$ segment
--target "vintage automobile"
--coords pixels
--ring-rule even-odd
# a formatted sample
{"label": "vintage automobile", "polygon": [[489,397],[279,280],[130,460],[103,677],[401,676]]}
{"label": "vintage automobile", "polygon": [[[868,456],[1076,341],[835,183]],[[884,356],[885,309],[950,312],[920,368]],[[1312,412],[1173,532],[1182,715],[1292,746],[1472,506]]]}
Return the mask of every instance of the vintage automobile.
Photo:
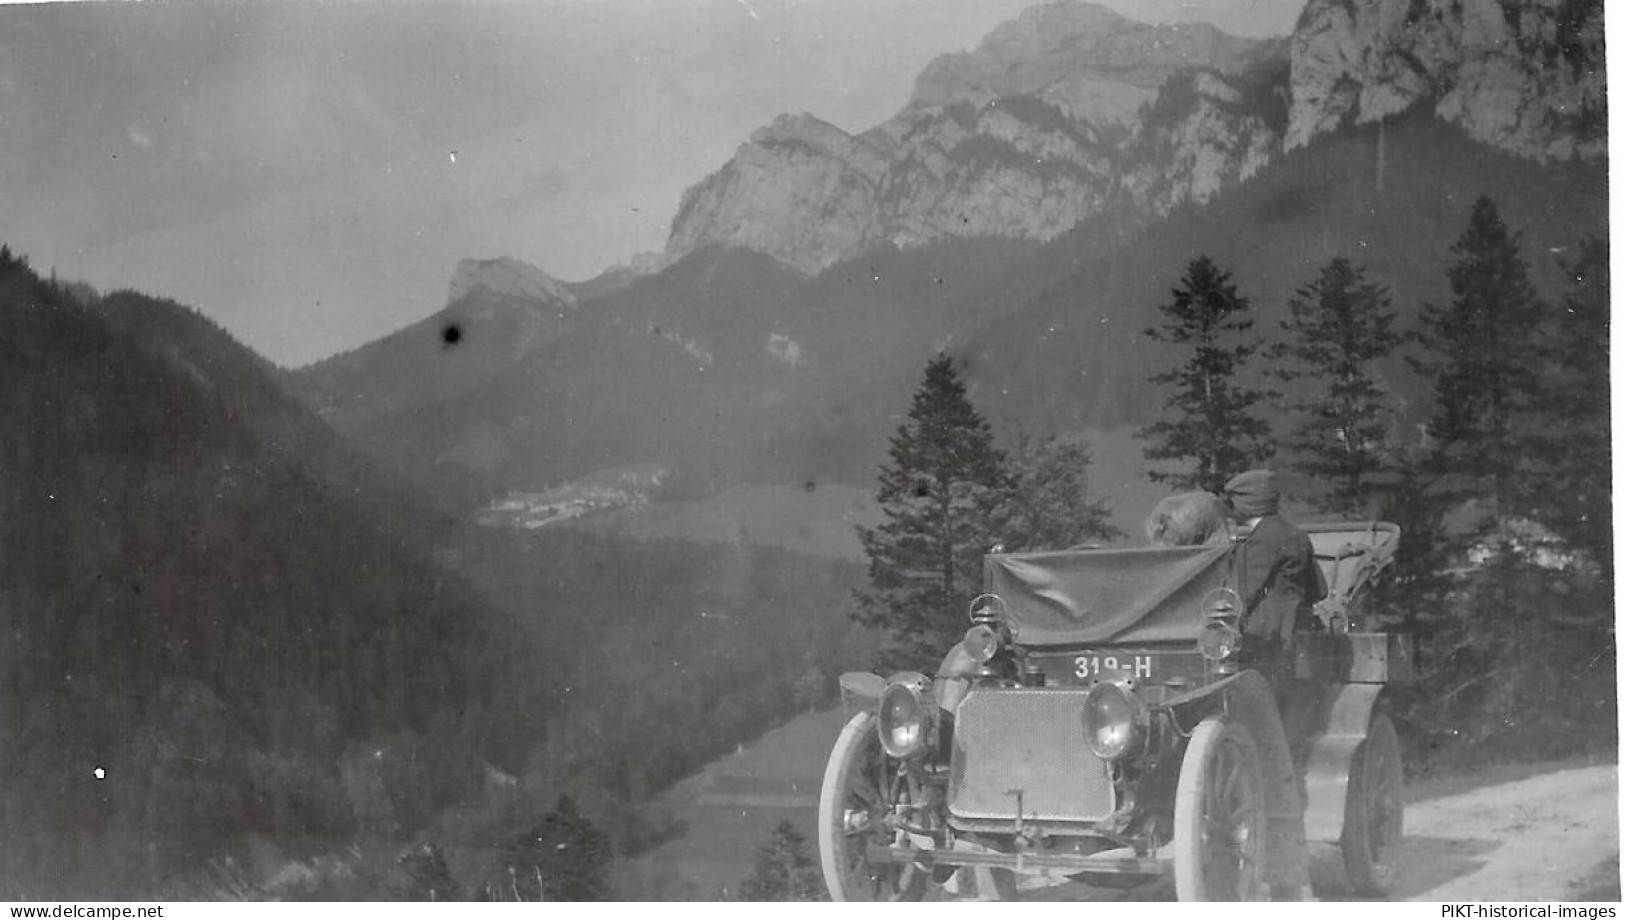
{"label": "vintage automobile", "polygon": [[1130,888],[1169,875],[1180,900],[1290,900],[1318,894],[1381,897],[1390,883],[1404,818],[1399,742],[1385,708],[1384,687],[1411,678],[1412,644],[1402,635],[1372,631],[1372,583],[1391,562],[1400,534],[1393,524],[1371,522],[1306,525],[1329,590],[1310,629],[1297,632],[1293,660],[1269,669],[1251,667],[1240,624],[1239,544],[986,555],[983,594],[970,604],[971,627],[932,678],[917,672],[842,675],[842,693],[850,716],[832,749],[821,789],[818,834],[822,869],[833,900],[916,899],[958,874],[980,880],[998,896],[1013,897],[1022,874]]}

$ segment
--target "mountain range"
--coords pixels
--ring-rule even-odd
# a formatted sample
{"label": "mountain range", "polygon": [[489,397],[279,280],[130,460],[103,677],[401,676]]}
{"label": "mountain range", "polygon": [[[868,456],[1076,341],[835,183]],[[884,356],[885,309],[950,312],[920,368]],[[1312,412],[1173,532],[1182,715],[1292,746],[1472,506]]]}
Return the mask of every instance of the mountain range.
{"label": "mountain range", "polygon": [[[664,497],[695,499],[737,483],[870,483],[925,360],[941,349],[960,357],[977,404],[1009,433],[1121,432],[1154,416],[1159,402],[1144,378],[1169,358],[1140,334],[1191,258],[1205,252],[1231,271],[1270,331],[1290,294],[1335,255],[1352,257],[1390,288],[1404,318],[1447,296],[1443,270],[1474,198],[1490,194],[1522,238],[1536,278],[1555,285],[1563,256],[1584,234],[1606,232],[1600,5],[1512,0],[1493,6],[1414,0],[1312,0],[1286,40],[1241,40],[1204,25],[1148,26],[1085,2],[1040,4],[996,29],[974,50],[940,57],[920,74],[912,99],[889,121],[853,136],[810,115],[780,116],[683,195],[664,254],[581,285],[562,284],[508,258],[462,264],[444,312],[355,351],[290,373],[291,385],[349,438],[456,510],[477,507],[512,491],[541,491],[626,462],[664,465]],[[1386,369],[1417,422],[1427,406],[1399,365]]]}
{"label": "mountain range", "polygon": [[1045,241],[1098,214],[1158,217],[1185,203],[1205,203],[1222,189],[1246,180],[1277,156],[1350,124],[1366,124],[1421,108],[1488,145],[1543,161],[1600,158],[1604,151],[1601,4],[1510,0],[1496,4],[1433,0],[1310,0],[1290,40],[1244,41],[1202,24],[1151,26],[1091,4],[1064,0],[1038,5],[991,32],[976,50],[938,57],[919,75],[912,99],[893,119],[853,136],[810,115],[782,116],[756,133],[719,171],[688,189],[680,204],[664,254],[670,260],[712,243],[764,251],[804,271],[815,272],[883,242],[909,246],[949,236],[1005,235]]}

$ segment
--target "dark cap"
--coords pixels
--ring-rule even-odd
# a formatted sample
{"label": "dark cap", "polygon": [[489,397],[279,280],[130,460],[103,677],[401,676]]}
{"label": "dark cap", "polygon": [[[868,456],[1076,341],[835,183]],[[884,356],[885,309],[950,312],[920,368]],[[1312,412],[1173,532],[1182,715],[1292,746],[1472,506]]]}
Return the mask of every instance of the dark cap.
{"label": "dark cap", "polygon": [[1274,471],[1266,469],[1256,469],[1244,472],[1232,478],[1225,486],[1224,491],[1238,517],[1245,518],[1261,516],[1278,512],[1279,490]]}

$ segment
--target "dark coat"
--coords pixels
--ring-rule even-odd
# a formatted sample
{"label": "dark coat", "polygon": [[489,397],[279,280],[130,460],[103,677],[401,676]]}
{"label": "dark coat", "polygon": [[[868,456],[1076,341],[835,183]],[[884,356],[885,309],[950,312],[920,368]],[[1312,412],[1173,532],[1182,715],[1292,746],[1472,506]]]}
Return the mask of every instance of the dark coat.
{"label": "dark coat", "polygon": [[1244,634],[1280,639],[1286,645],[1290,645],[1293,632],[1308,619],[1314,603],[1326,596],[1326,584],[1315,561],[1313,548],[1307,534],[1277,514],[1262,517],[1242,540],[1239,549],[1238,575],[1246,613],[1243,623]]}

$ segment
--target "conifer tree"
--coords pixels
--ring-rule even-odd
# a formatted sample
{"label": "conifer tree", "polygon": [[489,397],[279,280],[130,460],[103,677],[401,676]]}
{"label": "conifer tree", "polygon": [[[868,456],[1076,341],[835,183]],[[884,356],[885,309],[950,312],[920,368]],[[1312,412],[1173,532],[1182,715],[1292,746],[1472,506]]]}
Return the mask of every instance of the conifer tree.
{"label": "conifer tree", "polygon": [[[1519,236],[1507,228],[1490,199],[1480,198],[1452,251],[1457,259],[1447,270],[1453,299],[1446,307],[1424,306],[1418,339],[1427,351],[1412,364],[1433,381],[1437,405],[1427,433],[1433,438],[1413,502],[1434,536],[1429,552],[1436,577],[1431,596],[1412,598],[1411,617],[1420,639],[1419,710],[1426,722],[1465,727],[1460,741],[1469,753],[1481,744],[1552,750],[1599,723],[1596,688],[1612,679],[1612,632],[1587,619],[1598,598],[1594,588],[1542,555],[1543,534],[1529,525],[1569,497],[1564,488],[1597,489],[1582,467],[1568,471],[1581,478],[1571,483],[1559,472],[1569,411],[1577,421],[1600,411],[1582,395],[1570,403],[1551,389],[1557,381],[1598,380],[1599,363],[1561,329],[1570,318],[1549,315],[1533,287],[1519,249]],[[1593,335],[1606,324],[1606,306],[1576,304],[1574,336]],[[1414,555],[1418,547],[1409,534],[1402,555]]]}
{"label": "conifer tree", "polygon": [[1390,572],[1376,583],[1380,599],[1373,607],[1399,623],[1401,629],[1425,642],[1428,632],[1446,618],[1445,600],[1451,588],[1450,564],[1444,541],[1443,523],[1436,500],[1429,492],[1425,457],[1407,456],[1398,464],[1395,486],[1385,492],[1375,517],[1400,527],[1402,549],[1396,553]]}
{"label": "conifer tree", "polygon": [[1427,353],[1411,362],[1416,369],[1434,382],[1436,408],[1427,430],[1434,444],[1428,464],[1432,490],[1447,508],[1473,498],[1484,502],[1491,522],[1518,513],[1519,475],[1527,439],[1516,423],[1534,406],[1538,383],[1536,355],[1532,346],[1544,311],[1519,250],[1519,235],[1508,230],[1492,200],[1483,196],[1475,202],[1467,228],[1451,249],[1457,260],[1447,269],[1453,299],[1448,306],[1424,305],[1418,339]]}
{"label": "conifer tree", "polygon": [[607,893],[606,871],[611,855],[608,838],[580,813],[570,796],[561,795],[554,808],[538,825],[510,841],[504,850],[502,872],[484,886],[485,899],[504,901],[602,901]]}
{"label": "conifer tree", "polygon": [[397,860],[404,877],[399,886],[397,893],[402,901],[456,901],[462,899],[462,890],[439,849],[432,844],[426,843],[399,856]]}
{"label": "conifer tree", "polygon": [[1008,488],[1002,453],[995,447],[989,426],[969,402],[952,360],[943,354],[929,362],[906,421],[891,439],[889,464],[881,468],[877,497],[886,520],[875,528],[859,528],[859,536],[868,558],[869,587],[857,592],[857,621],[885,631],[879,662],[884,667],[928,667],[950,647],[963,629],[968,602],[980,591],[982,555],[995,543],[999,506]]}
{"label": "conifer tree", "polygon": [[1123,535],[1112,523],[1106,504],[1090,496],[1087,474],[1093,458],[1087,445],[1079,440],[1053,438],[1040,444],[1022,436],[1009,459],[1009,494],[1004,506],[1003,540],[1007,551],[1059,550],[1085,543],[1101,543]]}
{"label": "conifer tree", "polygon": [[[1416,593],[1407,604],[1412,622],[1438,668],[1456,671],[1472,611],[1448,600],[1461,595],[1450,578],[1429,578],[1424,571],[1461,571],[1472,547],[1510,549],[1510,524],[1518,511],[1519,473],[1525,465],[1519,454],[1531,446],[1528,409],[1533,406],[1538,382],[1532,345],[1537,339],[1541,308],[1518,248],[1518,237],[1507,228],[1490,198],[1475,201],[1466,229],[1451,248],[1456,260],[1446,269],[1453,298],[1447,306],[1424,304],[1415,340],[1424,351],[1408,358],[1414,370],[1433,383],[1435,407],[1427,428],[1430,444],[1408,477],[1410,531],[1407,540],[1410,566],[1432,590]],[[1486,543],[1484,536],[1497,529],[1502,538]],[[1511,582],[1498,578],[1490,587]],[[1417,552],[1425,546],[1427,559]]]}
{"label": "conifer tree", "polygon": [[1174,387],[1167,404],[1173,414],[1140,429],[1135,436],[1148,442],[1143,453],[1148,460],[1185,461],[1184,470],[1151,469],[1152,480],[1184,489],[1220,490],[1229,477],[1272,456],[1269,425],[1255,413],[1266,392],[1244,386],[1239,375],[1259,346],[1248,334],[1252,327],[1249,301],[1240,295],[1228,274],[1204,254],[1191,262],[1171,302],[1158,308],[1165,318],[1162,326],[1145,330],[1149,339],[1183,348],[1189,356],[1178,368],[1149,377],[1152,384]]}
{"label": "conifer tree", "polygon": [[1541,377],[1540,411],[1531,421],[1539,433],[1531,452],[1539,464],[1538,475],[1531,483],[1541,494],[1527,496],[1522,504],[1569,547],[1579,550],[1611,582],[1612,563],[1609,350],[1610,303],[1609,246],[1605,239],[1590,237],[1581,242],[1577,258],[1568,266],[1569,288],[1539,342]]}
{"label": "conifer tree", "polygon": [[1270,374],[1283,382],[1282,407],[1297,421],[1285,442],[1292,451],[1294,468],[1331,485],[1321,504],[1326,510],[1351,515],[1371,514],[1375,478],[1391,467],[1387,442],[1392,415],[1386,394],[1374,375],[1373,362],[1389,356],[1403,339],[1394,329],[1396,317],[1387,288],[1366,281],[1363,269],[1338,256],[1325,266],[1314,280],[1298,290],[1288,302],[1290,317],[1280,324],[1288,339],[1271,347],[1267,353],[1275,364]]}
{"label": "conifer tree", "polygon": [[741,900],[766,902],[815,901],[823,900],[824,886],[821,872],[806,850],[806,840],[789,820],[780,821],[767,843],[758,848],[752,872],[740,885],[738,895]]}

